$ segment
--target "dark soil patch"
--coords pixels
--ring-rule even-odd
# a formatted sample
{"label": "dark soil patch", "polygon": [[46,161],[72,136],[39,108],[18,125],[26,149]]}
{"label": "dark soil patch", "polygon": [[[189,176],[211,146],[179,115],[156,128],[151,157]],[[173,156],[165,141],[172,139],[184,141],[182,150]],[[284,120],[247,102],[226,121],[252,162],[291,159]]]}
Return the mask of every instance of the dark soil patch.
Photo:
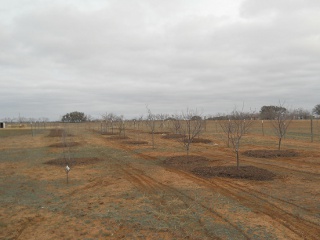
{"label": "dark soil patch", "polygon": [[184,137],[184,135],[180,134],[167,134],[161,138],[166,139],[179,139]]}
{"label": "dark soil patch", "polygon": [[122,136],[116,135],[118,136],[112,136],[107,139],[114,140],[121,140],[128,139],[130,138],[126,136]]}
{"label": "dark soil patch", "polygon": [[103,135],[112,135],[110,136],[114,135],[117,135],[119,133],[106,132],[100,134]]}
{"label": "dark soil patch", "polygon": [[195,139],[194,138],[192,142],[195,143],[206,143],[204,144],[212,143],[212,141],[208,139],[196,138]]}
{"label": "dark soil patch", "polygon": [[[167,134],[170,132],[162,131],[164,132],[159,131],[157,132],[155,132],[152,134]],[[151,134],[153,133],[151,132],[148,133]]]}
{"label": "dark soil patch", "polygon": [[124,141],[123,143],[135,145],[139,145],[148,144],[148,142],[146,141],[138,141],[132,140],[130,141]]}
{"label": "dark soil patch", "polygon": [[[48,137],[62,137],[64,132],[66,132],[62,129],[57,128],[55,129],[51,129],[49,134]],[[67,136],[72,136],[72,134],[67,134]]]}
{"label": "dark soil patch", "polygon": [[273,180],[276,175],[270,171],[252,166],[241,166],[238,171],[237,166],[218,166],[216,167],[199,167],[192,170],[192,173],[199,176],[207,178],[216,177],[223,177],[230,178],[245,179],[261,181],[264,181]]}
{"label": "dark soil patch", "polygon": [[261,158],[268,158],[285,157],[294,157],[298,156],[298,153],[293,150],[247,150],[249,151],[245,151],[243,154],[250,157]]}
{"label": "dark soil patch", "polygon": [[81,144],[77,142],[70,142],[68,143],[58,143],[50,145],[48,146],[51,147],[55,147],[59,148],[66,147],[71,147],[78,146]]}
{"label": "dark soil patch", "polygon": [[177,156],[169,157],[165,160],[163,162],[165,165],[180,169],[189,170],[191,170],[196,167],[205,166],[211,161],[205,157],[194,155],[180,155],[182,156]]}
{"label": "dark soil patch", "polygon": [[102,161],[104,161],[98,158],[94,157],[92,158],[73,158],[67,161],[63,158],[56,159],[50,160],[44,163],[46,164],[58,166],[62,166],[64,167],[68,164],[69,167],[74,166],[95,164]]}

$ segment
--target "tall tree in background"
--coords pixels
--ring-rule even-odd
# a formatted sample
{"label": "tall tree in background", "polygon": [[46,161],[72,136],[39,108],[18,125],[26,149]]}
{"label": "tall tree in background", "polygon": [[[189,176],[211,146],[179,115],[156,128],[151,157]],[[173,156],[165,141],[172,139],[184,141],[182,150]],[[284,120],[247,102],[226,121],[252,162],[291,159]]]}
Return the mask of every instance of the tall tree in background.
{"label": "tall tree in background", "polygon": [[267,120],[271,120],[276,118],[278,113],[280,113],[286,111],[286,107],[285,109],[282,105],[278,106],[265,106],[261,107],[260,114],[260,118],[263,119]]}
{"label": "tall tree in background", "polygon": [[320,104],[317,104],[313,109],[312,111],[314,115],[315,114],[320,115]]}
{"label": "tall tree in background", "polygon": [[63,122],[72,122],[74,123],[79,122],[83,122],[87,121],[87,117],[83,112],[79,112],[75,111],[73,112],[71,112],[64,115],[61,120]]}

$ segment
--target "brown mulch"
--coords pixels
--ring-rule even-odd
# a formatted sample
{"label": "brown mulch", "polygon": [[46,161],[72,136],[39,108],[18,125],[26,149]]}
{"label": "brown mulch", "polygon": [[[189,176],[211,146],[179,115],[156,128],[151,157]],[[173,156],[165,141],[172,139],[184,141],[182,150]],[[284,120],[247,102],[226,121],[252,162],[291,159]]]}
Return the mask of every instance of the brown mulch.
{"label": "brown mulch", "polygon": [[58,166],[65,166],[68,164],[69,167],[79,165],[88,165],[97,163],[102,161],[104,160],[94,157],[92,158],[70,158],[72,159],[65,161],[67,160],[63,158],[48,160],[50,161],[45,162],[45,164],[53,165]]}
{"label": "brown mulch", "polygon": [[55,147],[59,148],[66,147],[71,147],[78,146],[81,144],[77,142],[70,142],[68,143],[58,143],[49,145],[49,147]]}
{"label": "brown mulch", "polygon": [[175,156],[169,157],[163,161],[164,164],[171,167],[181,169],[190,171],[191,170],[196,167],[205,166],[211,161],[205,157],[194,155],[181,155],[179,156]]}
{"label": "brown mulch", "polygon": [[[168,134],[170,132],[162,131],[164,132],[158,131],[157,132],[153,132],[153,134]],[[149,132],[149,134],[152,134],[152,132]]]}
{"label": "brown mulch", "polygon": [[215,167],[200,167],[194,168],[191,172],[195,174],[196,175],[207,178],[216,177],[223,177],[230,178],[245,179],[261,181],[267,181],[272,180],[274,179],[276,175],[270,171],[252,166],[240,166],[239,171],[236,166],[217,166]]}
{"label": "brown mulch", "polygon": [[182,138],[185,136],[181,134],[167,134],[165,135],[161,138],[166,139],[177,139]]}
{"label": "brown mulch", "polygon": [[137,145],[148,144],[148,142],[146,141],[142,141],[128,140],[130,141],[125,141],[122,143],[128,144]]}
{"label": "brown mulch", "polygon": [[[62,129],[57,128],[55,129],[51,129],[49,135],[48,133],[48,137],[62,137],[64,132],[64,130]],[[67,136],[72,136],[72,134],[67,134]]]}
{"label": "brown mulch", "polygon": [[117,135],[118,133],[107,132],[103,132],[103,133],[100,134],[102,135]]}
{"label": "brown mulch", "polygon": [[249,150],[244,152],[243,153],[243,154],[250,157],[261,158],[269,158],[286,157],[295,157],[299,155],[296,151],[292,150]]}
{"label": "brown mulch", "polygon": [[112,136],[107,138],[107,139],[114,140],[121,140],[128,139],[130,138],[126,136],[122,136],[116,135],[118,136]]}
{"label": "brown mulch", "polygon": [[212,143],[212,141],[208,139],[196,138],[195,139],[194,138],[192,142],[195,143],[206,143],[204,144]]}

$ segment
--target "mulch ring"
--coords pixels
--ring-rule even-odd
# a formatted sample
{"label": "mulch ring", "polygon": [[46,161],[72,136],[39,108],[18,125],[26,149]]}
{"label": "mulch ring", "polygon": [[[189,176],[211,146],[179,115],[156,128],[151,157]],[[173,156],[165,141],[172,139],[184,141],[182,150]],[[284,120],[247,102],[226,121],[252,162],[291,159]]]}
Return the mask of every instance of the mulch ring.
{"label": "mulch ring", "polygon": [[68,164],[69,167],[83,165],[88,165],[97,163],[102,161],[104,160],[94,157],[90,158],[71,158],[69,161],[69,158],[66,162],[66,159],[62,158],[50,160],[44,163],[47,164],[57,166],[61,166],[65,167]]}
{"label": "mulch ring", "polygon": [[100,131],[101,135],[112,135],[110,136],[114,135],[118,135],[118,133],[107,132],[103,132],[101,133]]}
{"label": "mulch ring", "polygon": [[189,170],[189,171],[196,167],[205,166],[209,164],[210,160],[205,157],[194,155],[181,155],[179,156],[175,156],[169,157],[163,161],[164,164],[168,166],[180,169]]}
{"label": "mulch ring", "polygon": [[296,151],[292,150],[249,150],[244,152],[243,153],[243,154],[250,157],[261,158],[269,158],[286,157],[295,157],[299,155]]}
{"label": "mulch ring", "polygon": [[[64,132],[65,132],[65,130],[57,128],[55,129],[51,129],[49,134],[48,137],[62,137]],[[67,134],[67,136],[72,136],[72,134]]]}
{"label": "mulch ring", "polygon": [[127,141],[123,141],[123,143],[128,144],[135,145],[139,145],[148,144],[148,142],[146,141],[141,141],[133,140],[129,140]]}
{"label": "mulch ring", "polygon": [[116,135],[118,136],[111,136],[106,139],[113,140],[121,140],[128,139],[130,138],[126,136],[122,136]]}
{"label": "mulch ring", "polygon": [[167,134],[161,137],[164,139],[179,139],[184,137],[184,135],[182,134]]}
{"label": "mulch ring", "polygon": [[49,147],[55,147],[59,148],[68,147],[72,147],[81,145],[80,143],[76,142],[70,142],[68,143],[58,143],[49,145]]}
{"label": "mulch ring", "polygon": [[149,132],[149,134],[160,134],[165,135],[163,134],[168,134],[169,132],[164,131],[160,132],[162,131],[158,131],[156,132]]}
{"label": "mulch ring", "polygon": [[192,140],[192,143],[206,143],[204,144],[212,143],[212,141],[208,139],[196,138]]}
{"label": "mulch ring", "polygon": [[275,174],[267,170],[260,168],[259,168],[252,166],[240,166],[239,171],[236,166],[217,166],[215,167],[200,167],[194,168],[191,172],[195,174],[196,175],[207,178],[216,177],[223,177],[230,178],[245,179],[261,181],[268,181],[273,180],[276,176]]}

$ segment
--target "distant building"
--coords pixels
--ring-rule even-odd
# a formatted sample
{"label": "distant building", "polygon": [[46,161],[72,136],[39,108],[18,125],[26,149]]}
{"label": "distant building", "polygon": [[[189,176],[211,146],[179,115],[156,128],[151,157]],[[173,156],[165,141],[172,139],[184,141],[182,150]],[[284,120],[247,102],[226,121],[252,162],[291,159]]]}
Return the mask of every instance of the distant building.
{"label": "distant building", "polygon": [[5,128],[5,123],[4,122],[0,122],[0,128]]}

